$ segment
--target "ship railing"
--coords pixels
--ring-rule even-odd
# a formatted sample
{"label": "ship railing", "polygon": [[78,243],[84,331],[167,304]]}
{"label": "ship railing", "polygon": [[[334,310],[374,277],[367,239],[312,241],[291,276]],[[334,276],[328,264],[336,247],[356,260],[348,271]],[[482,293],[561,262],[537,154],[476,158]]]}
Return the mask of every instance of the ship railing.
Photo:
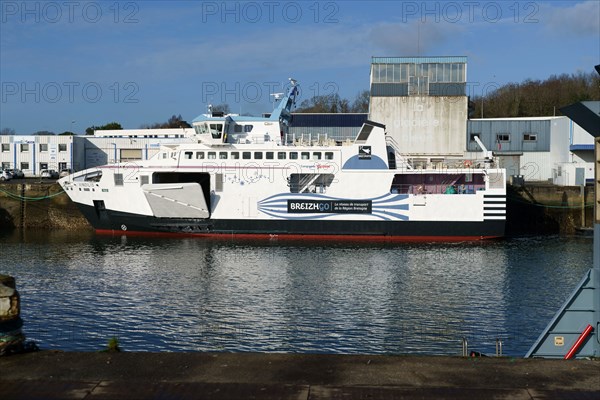
{"label": "ship railing", "polygon": [[285,135],[284,142],[285,145],[298,146],[305,146],[309,147],[316,146],[335,146],[339,143],[334,139],[330,138],[327,133],[314,133],[289,134],[289,133]]}
{"label": "ship railing", "polygon": [[392,136],[386,135],[386,142],[387,146],[388,146],[394,150],[394,154],[396,159],[396,169],[402,169],[404,168],[408,170],[412,170],[413,166],[411,161],[409,157],[405,154],[401,153],[399,149],[400,147],[397,142]]}
{"label": "ship railing", "polygon": [[[431,194],[447,194],[446,191],[449,185],[442,183],[437,184],[392,184],[390,192],[396,194],[428,195]],[[485,189],[485,185],[481,184],[464,184],[462,189],[459,185],[457,185],[455,194],[474,194],[477,192]]]}

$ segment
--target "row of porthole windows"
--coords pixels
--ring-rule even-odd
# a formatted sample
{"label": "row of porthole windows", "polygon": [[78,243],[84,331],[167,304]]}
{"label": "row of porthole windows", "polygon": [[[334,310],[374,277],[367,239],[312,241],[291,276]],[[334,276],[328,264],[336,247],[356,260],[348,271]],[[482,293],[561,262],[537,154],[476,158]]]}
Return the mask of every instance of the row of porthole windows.
{"label": "row of porthole windows", "polygon": [[282,160],[288,159],[293,160],[301,159],[302,160],[319,160],[323,159],[328,160],[333,160],[333,152],[280,152],[273,152],[269,151],[265,152],[259,151],[252,152],[248,151],[242,152],[229,152],[223,151],[219,152],[211,151],[206,152],[202,151],[191,152],[187,150],[184,154],[184,159],[241,159],[252,159],[259,160],[264,159],[271,160],[275,159]]}

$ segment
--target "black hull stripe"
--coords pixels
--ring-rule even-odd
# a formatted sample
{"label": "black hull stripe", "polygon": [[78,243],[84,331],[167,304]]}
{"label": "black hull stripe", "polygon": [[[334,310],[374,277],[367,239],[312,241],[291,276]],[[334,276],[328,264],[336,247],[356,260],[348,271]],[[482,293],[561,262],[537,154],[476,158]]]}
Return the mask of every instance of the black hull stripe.
{"label": "black hull stripe", "polygon": [[[164,219],[125,213],[113,213],[108,210],[98,215],[93,207],[78,204],[79,208],[95,229],[102,230],[153,232],[245,234],[283,234],[306,235],[316,234],[323,235],[355,235],[425,237],[504,237],[505,225],[505,219],[478,221],[365,221],[313,220],[270,220],[248,219],[225,220],[199,219]],[[500,217],[506,214],[489,214],[489,216]]]}

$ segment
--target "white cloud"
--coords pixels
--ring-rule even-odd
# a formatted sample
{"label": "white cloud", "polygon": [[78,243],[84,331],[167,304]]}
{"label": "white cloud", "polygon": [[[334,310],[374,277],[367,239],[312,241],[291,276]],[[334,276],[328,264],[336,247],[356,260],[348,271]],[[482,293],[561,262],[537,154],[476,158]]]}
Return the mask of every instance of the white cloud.
{"label": "white cloud", "polygon": [[561,34],[569,34],[577,36],[585,36],[592,35],[596,37],[600,37],[600,2],[596,0],[573,4],[569,7],[552,7],[552,3],[548,3],[540,9],[541,13],[539,18],[540,22],[545,24],[546,28]]}

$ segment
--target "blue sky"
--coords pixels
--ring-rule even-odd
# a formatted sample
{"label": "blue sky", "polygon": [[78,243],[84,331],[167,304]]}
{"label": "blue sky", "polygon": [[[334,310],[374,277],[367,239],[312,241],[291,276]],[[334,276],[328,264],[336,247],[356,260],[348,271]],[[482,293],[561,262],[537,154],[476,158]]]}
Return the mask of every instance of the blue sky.
{"label": "blue sky", "polygon": [[257,115],[272,108],[270,93],[281,91],[289,76],[298,79],[302,88],[302,99],[335,92],[352,101],[360,91],[368,89],[371,56],[467,56],[470,94],[479,95],[489,88],[526,79],[545,79],[553,74],[587,72],[600,62],[600,1],[462,1],[440,2],[404,1],[258,1],[250,2],[192,1],[4,1],[0,1],[0,129],[11,128],[21,135],[46,130],[59,133],[69,129],[82,134],[87,127],[116,121],[131,129],[156,122],[164,122],[174,113],[189,121],[206,110],[206,104],[228,103],[233,111]]}

